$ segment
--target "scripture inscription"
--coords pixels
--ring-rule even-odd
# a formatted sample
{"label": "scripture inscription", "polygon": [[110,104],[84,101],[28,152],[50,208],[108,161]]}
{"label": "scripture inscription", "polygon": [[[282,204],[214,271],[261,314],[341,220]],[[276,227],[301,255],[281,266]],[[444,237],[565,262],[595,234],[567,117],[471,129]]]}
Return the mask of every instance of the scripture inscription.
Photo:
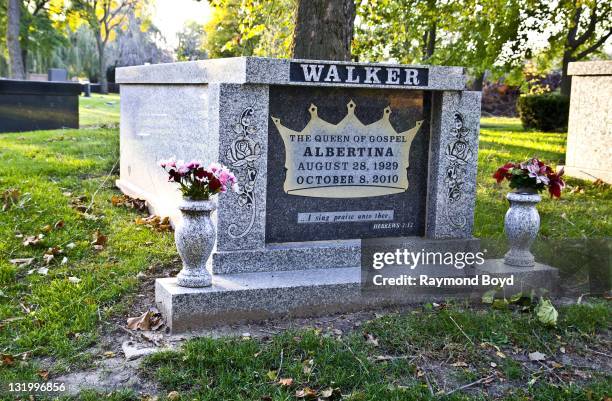
{"label": "scripture inscription", "polygon": [[428,74],[429,70],[424,68],[387,66],[383,65],[364,66],[356,65],[290,62],[290,82],[315,82],[325,84],[336,84],[340,83],[349,84],[363,84],[405,87],[424,86],[428,86]]}
{"label": "scripture inscription", "polygon": [[327,122],[318,117],[316,105],[311,105],[308,110],[312,118],[301,132],[294,131],[283,126],[279,118],[271,117],[285,145],[286,157],[285,165],[286,177],[283,188],[286,194],[301,196],[335,198],[355,198],[387,195],[405,192],[409,185],[407,172],[411,143],[419,131],[423,121],[417,121],[414,127],[404,132],[397,133],[390,123],[391,108],[387,106],[380,120],[365,126],[355,115],[356,104],[352,100],[347,104],[347,116],[336,125]]}
{"label": "scripture inscription", "polygon": [[341,223],[360,222],[383,221],[393,221],[394,210],[375,210],[373,211],[349,211],[327,212],[318,212],[298,213],[297,218],[297,224],[312,223]]}

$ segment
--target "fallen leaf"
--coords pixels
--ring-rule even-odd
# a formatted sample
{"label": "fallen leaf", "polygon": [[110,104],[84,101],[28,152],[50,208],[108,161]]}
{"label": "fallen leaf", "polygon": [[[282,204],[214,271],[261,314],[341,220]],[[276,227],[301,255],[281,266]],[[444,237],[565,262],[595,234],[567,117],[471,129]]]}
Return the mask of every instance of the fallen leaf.
{"label": "fallen leaf", "polygon": [[559,347],[561,348],[559,349],[561,353],[565,354],[566,352],[566,351],[565,347],[561,346],[563,347]]}
{"label": "fallen leaf", "polygon": [[20,191],[17,189],[13,188],[9,188],[2,193],[3,204],[2,211],[6,211],[10,209],[13,205],[17,204],[18,201],[20,196]]}
{"label": "fallen leaf", "polygon": [[37,374],[44,380],[47,381],[48,379],[49,374],[48,370],[38,370]]}
{"label": "fallen leaf", "polygon": [[303,362],[303,373],[307,375],[309,375],[311,374],[313,369],[314,361],[313,359],[310,359]]}
{"label": "fallen leaf", "polygon": [[378,347],[379,345],[378,339],[376,339],[373,335],[369,333],[365,333],[364,336],[366,339],[366,343],[372,344],[373,346]]}
{"label": "fallen leaf", "polygon": [[2,354],[1,356],[2,362],[2,366],[10,366],[14,364],[14,356],[10,354]]}
{"label": "fallen leaf", "polygon": [[103,355],[108,358],[111,358],[115,356],[115,353],[112,351],[105,351]]}
{"label": "fallen leaf", "polygon": [[62,220],[57,221],[54,225],[55,230],[56,229],[60,229],[64,227],[65,226],[65,222]]}
{"label": "fallen leaf", "polygon": [[294,380],[292,379],[294,378],[282,378],[278,380],[278,382],[281,386],[285,386],[288,387],[292,385]]}
{"label": "fallen leaf", "polygon": [[72,242],[68,244],[67,243],[66,248],[71,249],[75,248],[76,246],[76,244]]}
{"label": "fallen leaf", "polygon": [[499,351],[498,352],[497,350],[496,355],[499,357],[503,359],[507,358],[506,357],[506,356],[503,352]]}
{"label": "fallen leaf", "polygon": [[19,258],[15,259],[10,259],[9,261],[10,263],[15,265],[18,267],[23,267],[31,265],[34,260],[34,258]]}
{"label": "fallen leaf", "polygon": [[39,244],[44,238],[44,234],[40,233],[42,234],[40,234],[36,236],[27,236],[23,242],[23,245],[26,246],[33,246]]}
{"label": "fallen leaf", "polygon": [[488,304],[492,304],[495,298],[496,290],[494,289],[487,291],[483,294],[481,299],[483,303]]}
{"label": "fallen leaf", "polygon": [[458,367],[467,367],[468,365],[468,364],[462,361],[457,361],[459,362],[456,362],[452,364],[451,365],[451,366]]}
{"label": "fallen leaf", "polygon": [[41,230],[42,232],[47,233],[51,232],[53,228],[52,227],[51,225],[46,225],[41,228]]}
{"label": "fallen leaf", "polygon": [[534,361],[543,361],[546,359],[546,355],[540,352],[535,351],[537,352],[528,353],[529,360]]}
{"label": "fallen leaf", "polygon": [[71,277],[68,277],[69,282],[74,283],[72,284],[77,284],[81,282],[81,279],[78,278],[73,276],[69,276]]}
{"label": "fallen leaf", "polygon": [[540,322],[548,326],[556,326],[557,321],[558,317],[558,312],[552,304],[550,300],[541,298],[535,310],[537,316]]}
{"label": "fallen leaf", "polygon": [[172,391],[168,393],[167,398],[170,401],[176,401],[180,399],[180,395],[178,391]]}
{"label": "fallen leaf", "polygon": [[328,387],[320,392],[319,397],[319,399],[341,399],[341,392],[339,388],[334,388]]}
{"label": "fallen leaf", "polygon": [[168,217],[161,218],[160,216],[152,215],[143,219],[139,217],[134,220],[137,225],[143,225],[155,230],[160,231],[170,231],[172,228]]}
{"label": "fallen leaf", "polygon": [[94,247],[95,248],[96,246],[103,247],[105,246],[108,240],[109,239],[98,230],[96,230],[92,235],[93,239],[91,243]]}
{"label": "fallen leaf", "polygon": [[157,330],[162,327],[164,323],[160,312],[155,308],[153,307],[138,317],[127,318],[127,327],[132,330],[141,330],[146,331],[153,330]]}
{"label": "fallen leaf", "polygon": [[61,263],[59,264],[63,265],[67,264],[68,260],[68,259],[65,255],[62,259]]}
{"label": "fallen leaf", "polygon": [[268,379],[274,381],[276,380],[277,372],[276,370],[270,370],[272,371],[268,371],[267,374]]}
{"label": "fallen leaf", "polygon": [[309,387],[304,388],[296,391],[295,396],[298,398],[302,398],[306,399],[315,398],[317,394],[317,392]]}
{"label": "fallen leaf", "polygon": [[46,267],[41,267],[37,269],[36,272],[41,275],[47,275],[48,273],[48,268]]}

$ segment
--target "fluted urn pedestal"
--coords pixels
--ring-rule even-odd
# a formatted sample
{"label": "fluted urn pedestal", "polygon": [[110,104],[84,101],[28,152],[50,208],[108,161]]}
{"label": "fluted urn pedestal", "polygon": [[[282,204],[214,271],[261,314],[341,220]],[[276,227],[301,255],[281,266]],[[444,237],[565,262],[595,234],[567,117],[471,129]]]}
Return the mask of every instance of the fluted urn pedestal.
{"label": "fluted urn pedestal", "polygon": [[211,286],[213,278],[206,268],[207,261],[211,254],[216,240],[216,229],[211,219],[211,215],[217,208],[216,200],[198,201],[184,199],[179,206],[182,218],[175,228],[175,241],[177,249],[184,266],[177,276],[177,282],[178,286],[195,288]]}
{"label": "fluted urn pedestal", "polygon": [[535,239],[538,233],[540,225],[540,217],[536,207],[537,203],[541,202],[541,197],[534,191],[520,191],[508,193],[507,198],[511,204],[505,216],[505,231],[510,248],[504,258],[504,263],[511,266],[520,267],[533,267],[535,263],[534,257],[530,251],[531,246]]}

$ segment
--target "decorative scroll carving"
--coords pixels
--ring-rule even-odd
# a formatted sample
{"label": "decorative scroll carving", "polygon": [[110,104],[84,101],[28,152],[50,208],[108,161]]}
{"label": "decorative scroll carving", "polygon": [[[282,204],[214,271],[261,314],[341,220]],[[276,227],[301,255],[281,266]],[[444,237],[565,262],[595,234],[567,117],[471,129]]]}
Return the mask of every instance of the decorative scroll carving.
{"label": "decorative scroll carving", "polygon": [[470,130],[465,127],[463,114],[455,111],[454,116],[453,128],[450,131],[451,139],[445,151],[446,160],[445,177],[447,199],[446,206],[447,217],[451,226],[455,228],[464,228],[468,221],[466,217],[460,213],[461,210],[456,208],[457,203],[463,199],[465,195],[465,190],[464,186],[467,173],[467,164],[472,161],[475,156],[472,146],[469,141]]}
{"label": "decorative scroll carving", "polygon": [[254,224],[257,210],[255,191],[255,186],[259,173],[255,163],[261,156],[261,147],[259,143],[253,139],[257,133],[257,129],[254,125],[254,111],[253,107],[247,107],[241,114],[238,122],[233,129],[237,136],[226,149],[225,155],[230,165],[233,169],[237,177],[240,190],[238,194],[238,205],[243,208],[250,214],[248,224],[241,229],[238,224],[234,223],[230,224],[227,231],[229,236],[233,238],[241,238],[247,235],[251,230]]}

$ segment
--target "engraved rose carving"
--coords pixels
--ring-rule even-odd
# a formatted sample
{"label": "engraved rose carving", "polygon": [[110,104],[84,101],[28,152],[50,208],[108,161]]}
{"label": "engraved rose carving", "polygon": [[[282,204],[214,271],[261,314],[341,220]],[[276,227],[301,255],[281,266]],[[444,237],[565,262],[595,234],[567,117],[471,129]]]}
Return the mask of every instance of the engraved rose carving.
{"label": "engraved rose carving", "polygon": [[453,143],[448,147],[448,156],[453,160],[463,162],[467,162],[471,157],[472,153],[467,142],[461,139]]}
{"label": "engraved rose carving", "polygon": [[242,136],[235,139],[228,148],[225,155],[233,167],[239,167],[256,160],[260,157],[261,150],[259,144],[247,137]]}

